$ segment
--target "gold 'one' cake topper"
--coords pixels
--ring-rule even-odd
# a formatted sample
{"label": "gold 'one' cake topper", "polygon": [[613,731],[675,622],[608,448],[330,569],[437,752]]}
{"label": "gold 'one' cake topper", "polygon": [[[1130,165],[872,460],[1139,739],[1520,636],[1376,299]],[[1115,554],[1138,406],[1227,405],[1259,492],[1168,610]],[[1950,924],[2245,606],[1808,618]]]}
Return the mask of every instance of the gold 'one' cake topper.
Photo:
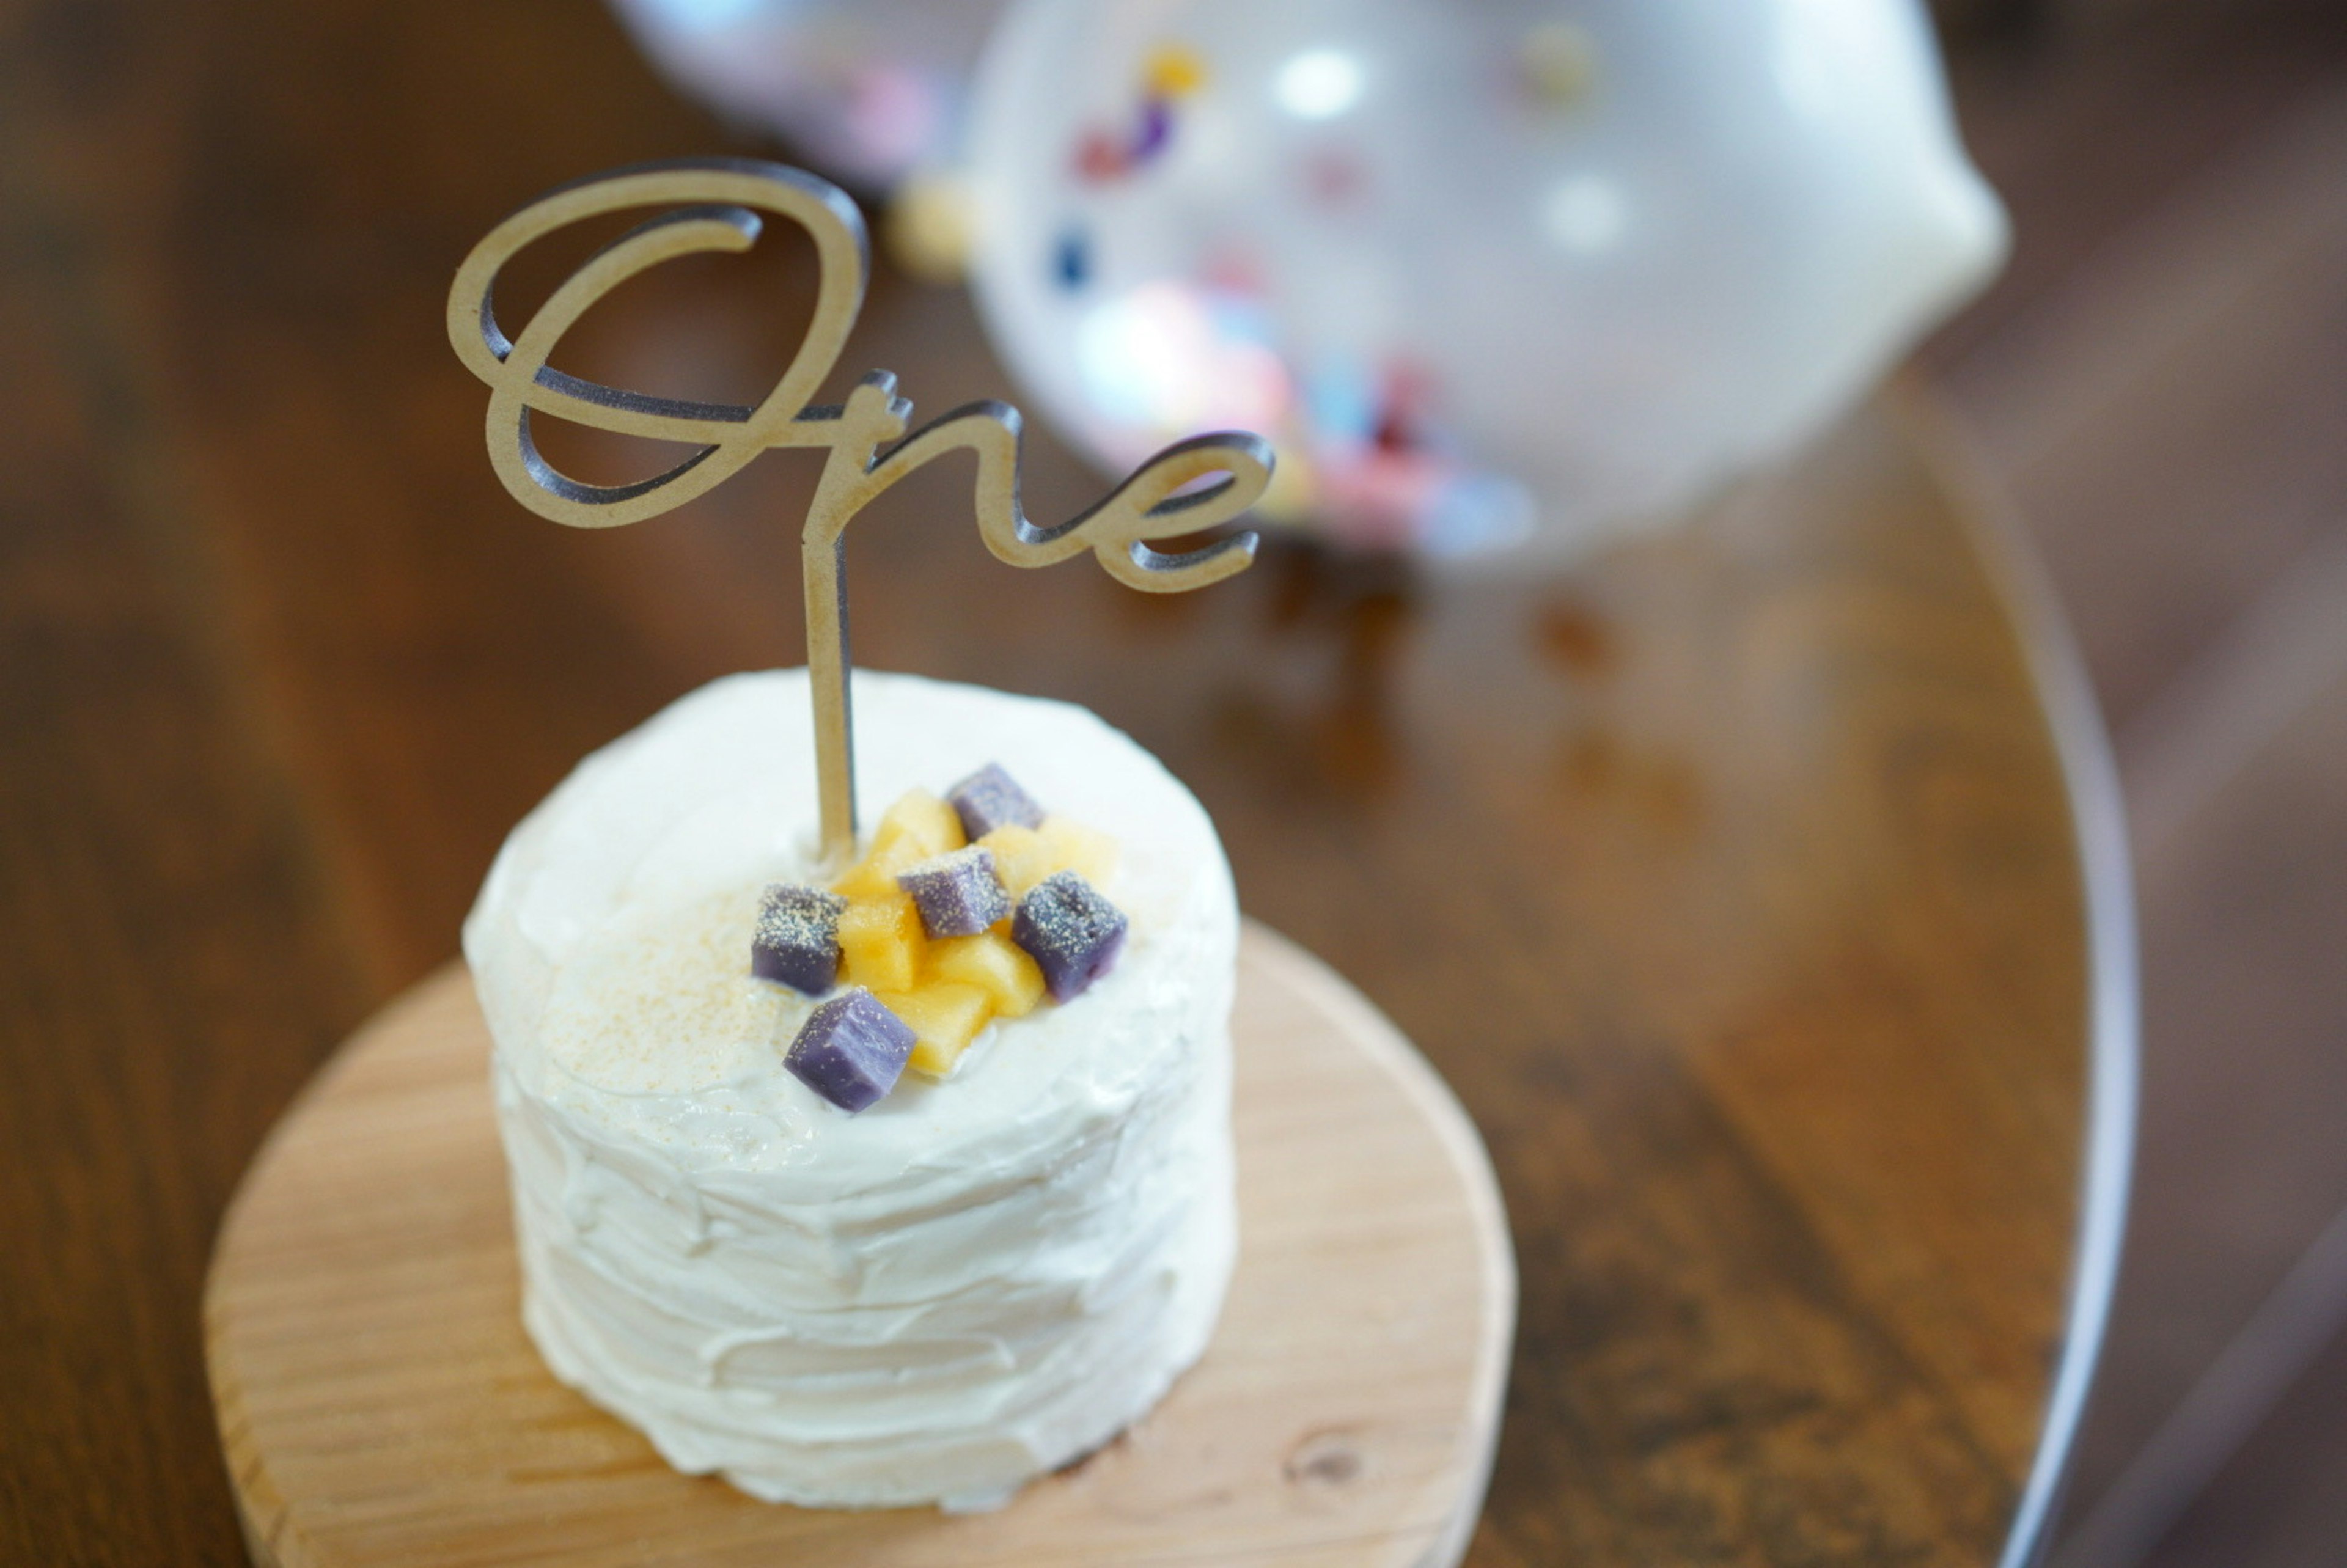
{"label": "gold 'one' cake topper", "polygon": [[[1255,535],[1240,533],[1184,553],[1159,553],[1150,542],[1231,521],[1260,497],[1270,481],[1274,454],[1260,436],[1235,432],[1203,435],[1161,450],[1094,506],[1054,528],[1030,523],[1020,505],[1020,421],[1017,409],[993,400],[967,405],[907,435],[911,408],[888,372],[866,373],[841,405],[808,402],[835,367],[864,300],[869,248],[860,212],[837,188],[794,168],[743,159],[640,164],[560,187],[504,220],[477,244],[459,269],[448,299],[449,338],[464,363],[490,387],[486,425],[491,464],[511,495],[541,516],[577,528],[610,528],[657,516],[709,491],[772,447],[820,447],[828,454],[803,531],[803,574],[824,856],[836,865],[853,855],[856,828],[844,569],[844,530],[864,506],[924,465],[959,449],[975,454],[974,508],[981,537],[995,557],[1018,567],[1042,567],[1090,549],[1110,575],[1136,589],[1164,593],[1198,588],[1244,570],[1255,559]],[[627,280],[676,256],[747,250],[758,236],[761,212],[793,220],[812,236],[820,263],[818,294],[806,336],[774,388],[755,405],[703,403],[632,393],[565,374],[548,363],[558,341],[596,301]],[[507,338],[495,317],[493,293],[499,270],[528,243],[577,221],[624,210],[667,208],[592,256],[557,288],[517,337]],[[667,471],[627,485],[594,486],[559,472],[540,453],[531,434],[534,411],[600,430],[689,445],[696,450]]]}

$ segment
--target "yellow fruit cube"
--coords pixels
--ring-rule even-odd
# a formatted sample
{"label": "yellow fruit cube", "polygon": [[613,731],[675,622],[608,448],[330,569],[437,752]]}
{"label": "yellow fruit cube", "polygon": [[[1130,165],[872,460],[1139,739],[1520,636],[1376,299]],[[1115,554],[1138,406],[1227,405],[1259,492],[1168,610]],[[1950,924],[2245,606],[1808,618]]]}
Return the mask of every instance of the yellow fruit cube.
{"label": "yellow fruit cube", "polygon": [[1008,824],[985,835],[979,842],[993,853],[999,876],[1015,901],[1036,885],[1059,870],[1074,870],[1097,888],[1102,887],[1116,870],[1118,842],[1110,835],[1062,816],[1050,815],[1037,830]]}
{"label": "yellow fruit cube", "polygon": [[935,1077],[950,1072],[959,1057],[992,1015],[988,993],[975,986],[935,981],[910,991],[876,993],[877,999],[915,1032],[916,1041],[906,1065]]}
{"label": "yellow fruit cube", "polygon": [[949,804],[928,791],[917,788],[907,792],[883,815],[874,832],[873,854],[903,839],[918,845],[920,852],[914,859],[929,858],[962,847],[968,841],[958,813]]}
{"label": "yellow fruit cube", "polygon": [[841,956],[839,978],[843,984],[863,986],[877,993],[914,990],[921,976],[928,941],[917,907],[909,896],[896,891],[886,897],[853,900],[840,917],[836,932]]}
{"label": "yellow fruit cube", "polygon": [[901,834],[886,841],[876,842],[867,856],[833,884],[833,890],[856,901],[886,900],[902,893],[896,880],[897,874],[928,857],[917,840]]}
{"label": "yellow fruit cube", "polygon": [[1033,1009],[1044,994],[1045,979],[1031,957],[1017,947],[999,926],[988,931],[931,943],[929,970],[935,981],[977,988],[989,998],[993,1012],[1006,1018],[1021,1018]]}
{"label": "yellow fruit cube", "polygon": [[1038,831],[1015,825],[1005,825],[984,835],[979,842],[992,853],[999,876],[1014,902],[1058,867],[1051,861],[1051,850]]}
{"label": "yellow fruit cube", "polygon": [[1065,817],[1049,815],[1038,832],[1051,859],[1053,870],[1074,870],[1097,889],[1104,888],[1114,874],[1119,857],[1119,845],[1112,836]]}

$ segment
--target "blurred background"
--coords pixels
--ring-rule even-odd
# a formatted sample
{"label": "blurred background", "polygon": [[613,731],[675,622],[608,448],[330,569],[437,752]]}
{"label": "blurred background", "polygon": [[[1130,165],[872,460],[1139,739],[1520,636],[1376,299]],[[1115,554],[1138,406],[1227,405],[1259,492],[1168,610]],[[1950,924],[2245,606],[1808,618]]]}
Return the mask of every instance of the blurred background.
{"label": "blurred background", "polygon": [[[1960,299],[1971,302],[1913,350],[1911,372],[1948,410],[1995,504],[2010,508],[2045,563],[2102,702],[2129,810],[2144,963],[2144,1113],[2126,1270],[2056,1557],[2066,1564],[2315,1564],[2347,1561],[2347,6],[2308,0],[1942,0],[1934,15],[1963,145],[2010,216],[2010,235],[1976,211],[1942,240],[1949,277],[1930,298],[1900,302],[1849,356],[1851,389]],[[363,534],[372,493],[364,463],[310,464],[335,420],[380,421],[380,453],[473,440],[393,386],[363,410],[321,401],[344,344],[416,331],[371,304],[439,276],[502,209],[561,175],[651,155],[790,148],[870,193],[893,192],[879,290],[950,288],[974,253],[993,343],[1077,447],[1122,456],[1116,404],[1091,425],[1080,374],[1055,390],[1048,326],[972,246],[964,86],[979,8],[906,6],[894,35],[935,49],[903,67],[784,84],[809,117],[763,116],[738,47],[694,56],[661,22],[740,23],[756,5],[482,0],[419,61],[384,53],[426,46],[367,5],[24,0],[0,16],[0,351],[37,333],[70,345],[67,398],[103,415],[105,497],[65,494],[91,466],[53,461],[84,429],[42,396],[12,396],[0,609],[10,615],[0,770],[42,766],[30,744],[76,745],[75,703],[140,701],[157,757],[174,753],[205,684],[180,664],[248,661],[292,634],[332,651],[336,574],[368,570],[368,546],[311,547],[222,518],[204,553],[155,520],[253,486],[271,469]],[[1478,471],[1471,440],[1413,405],[1410,378],[1372,367],[1325,395],[1300,372],[1266,406],[1319,425],[1320,506],[1357,544],[1429,549],[1514,538],[1530,512]],[[437,961],[478,866],[477,845],[422,845],[405,868],[438,922],[359,933],[374,973],[320,959],[326,936],[300,927],[245,934],[284,954],[283,987],[323,990],[329,1015]],[[400,90],[420,74],[453,93],[493,95],[512,70],[578,73],[577,118],[489,150],[435,136],[435,107]],[[481,180],[478,212],[418,228],[402,190],[319,180],[318,134],[394,138],[417,184],[467,183],[463,167],[505,158],[530,177]],[[1103,185],[1163,143],[1193,67],[1158,59],[1133,109],[1069,167]],[[20,521],[96,505],[124,519],[120,538],[80,540],[71,572]],[[1719,477],[1701,453],[1624,479],[1623,516],[1683,498]],[[405,677],[464,695],[460,649],[433,664],[430,605],[373,604],[368,614],[409,619],[424,657]],[[651,605],[682,629],[731,592],[722,558]],[[1049,226],[1052,288],[1092,286],[1092,239]],[[1570,38],[1526,60],[1532,88],[1565,102],[1581,89]],[[1610,231],[1606,198],[1583,190],[1552,214],[1568,241],[1594,244]],[[48,671],[58,630],[107,641],[113,674]],[[1276,304],[1277,256],[1214,275]],[[385,764],[372,790],[465,788]],[[914,369],[920,345],[878,343],[853,356]],[[1724,413],[1711,453],[1766,446]],[[1293,85],[1306,105],[1343,97],[1341,72]],[[331,903],[358,922],[395,902],[362,892]],[[601,736],[552,734],[531,743],[564,758]],[[228,1007],[247,978],[224,966],[210,979]],[[177,587],[138,585],[159,552]],[[663,146],[604,128],[659,124]],[[77,572],[93,564],[114,588],[85,593]],[[331,702],[328,668],[299,701]]]}
{"label": "blurred background", "polygon": [[2113,1328],[2072,1491],[2070,1559],[2096,1563],[2317,1564],[2347,1555],[2347,11],[2334,5],[2120,1],[1952,11],[1952,65],[1968,146],[2012,210],[2016,243],[2006,275],[1922,354],[2049,568],[2104,707],[2130,814],[2143,961],[2144,1105],[2132,1222]]}

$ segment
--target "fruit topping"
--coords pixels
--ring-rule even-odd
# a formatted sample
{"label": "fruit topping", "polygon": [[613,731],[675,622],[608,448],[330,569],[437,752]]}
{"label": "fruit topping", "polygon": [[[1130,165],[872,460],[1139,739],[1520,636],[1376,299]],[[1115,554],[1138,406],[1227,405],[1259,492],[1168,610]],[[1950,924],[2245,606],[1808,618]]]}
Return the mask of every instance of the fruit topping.
{"label": "fruit topping", "polygon": [[900,890],[875,899],[853,899],[838,922],[838,939],[842,955],[841,978],[848,984],[864,986],[876,991],[905,991],[916,986],[928,944],[918,911],[912,897]]}
{"label": "fruit topping", "polygon": [[1061,870],[1045,878],[1020,900],[1012,922],[1011,939],[1036,962],[1055,1001],[1066,1001],[1081,994],[1112,966],[1122,948],[1127,931],[1127,918],[1077,872]]}
{"label": "fruit topping", "polygon": [[1037,830],[1010,824],[989,831],[979,843],[994,856],[998,876],[1014,901],[1053,871],[1063,868],[1052,864],[1050,849]]}
{"label": "fruit topping", "polygon": [[896,880],[897,874],[928,857],[932,854],[910,836],[901,835],[876,845],[864,859],[834,882],[832,890],[855,901],[891,897],[900,892]]}
{"label": "fruit topping", "polygon": [[946,1076],[992,1015],[988,993],[973,985],[931,981],[914,991],[885,994],[877,999],[912,1030],[917,1038],[906,1065],[931,1076]]}
{"label": "fruit topping", "polygon": [[785,1055],[784,1067],[821,1097],[850,1113],[860,1112],[886,1095],[896,1083],[917,1039],[915,1030],[868,991],[858,987],[820,1005],[811,1012]]}
{"label": "fruit topping", "polygon": [[969,839],[956,809],[928,791],[916,788],[900,796],[883,815],[874,831],[873,845],[876,853],[901,840],[917,845],[924,859],[962,846]]}
{"label": "fruit topping", "polygon": [[975,935],[1012,912],[1010,900],[998,876],[992,853],[982,845],[970,845],[927,859],[898,874],[897,884],[916,902],[927,935],[938,938]]}
{"label": "fruit topping", "polygon": [[821,995],[835,985],[840,952],[838,931],[840,918],[848,907],[847,899],[820,889],[777,883],[765,888],[753,939],[751,970],[756,978],[786,984],[811,996]]}
{"label": "fruit topping", "polygon": [[1054,870],[1075,870],[1096,887],[1104,886],[1113,876],[1118,863],[1118,843],[1112,836],[1063,816],[1048,815],[1039,832]]}
{"label": "fruit topping", "polygon": [[1074,870],[1097,886],[1105,883],[1112,874],[1118,858],[1114,839],[1057,815],[1047,817],[1040,830],[1008,825],[991,831],[979,842],[995,856],[998,873],[1015,901],[1055,871]]}
{"label": "fruit topping", "polygon": [[975,841],[1007,825],[1030,829],[1040,827],[1045,816],[1040,807],[999,764],[992,763],[958,783],[947,795],[969,839]]}
{"label": "fruit topping", "polygon": [[1064,817],[1046,814],[999,764],[989,764],[955,786],[948,800],[919,789],[907,792],[880,817],[864,857],[825,889],[781,883],[765,887],[753,941],[752,973],[814,995],[848,987],[815,1009],[784,1058],[790,1071],[832,1103],[856,1112],[887,1093],[906,1067],[938,1078],[948,1075],[991,1020],[1025,1018],[1048,996],[1063,1002],[1081,994],[1114,964],[1127,938],[1127,917],[1096,889],[1115,870],[1117,841]]}
{"label": "fruit topping", "polygon": [[1025,1017],[1040,1001],[1045,990],[1043,976],[1036,962],[998,928],[969,936],[954,938],[933,943],[929,949],[929,973],[934,981],[978,988],[988,999],[995,1014],[1007,1018]]}

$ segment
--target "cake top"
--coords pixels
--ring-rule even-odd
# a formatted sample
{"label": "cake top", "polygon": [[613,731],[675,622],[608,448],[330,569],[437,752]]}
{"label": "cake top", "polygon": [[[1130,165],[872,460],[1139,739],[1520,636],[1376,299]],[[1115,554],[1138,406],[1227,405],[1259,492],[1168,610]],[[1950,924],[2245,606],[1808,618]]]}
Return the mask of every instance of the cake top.
{"label": "cake top", "polygon": [[[849,1163],[834,1174],[846,1185],[938,1161],[979,1159],[990,1138],[1030,1139],[1057,1118],[1051,1136],[1081,1139],[1088,1121],[1132,1102],[1179,1047],[1158,1024],[1198,985],[1226,986],[1235,915],[1219,842],[1197,801],[1138,745],[1079,707],[908,677],[857,672],[860,807],[869,822],[917,790],[953,818],[974,813],[1009,858],[1063,820],[1117,846],[1112,870],[1086,862],[1100,882],[1047,866],[1025,896],[1063,936],[1107,906],[1131,922],[1124,958],[1086,989],[987,1026],[959,1059],[933,1061],[852,1118],[786,1069],[784,1053],[838,987],[806,991],[751,972],[759,931],[800,932],[846,912],[817,863],[816,816],[805,794],[808,687],[804,671],[730,677],[695,693],[582,764],[517,832],[493,870],[465,933],[507,1072],[569,1110],[666,1146],[680,1161],[764,1169]],[[989,984],[983,950],[999,927],[929,944],[972,963],[945,986]],[[958,845],[906,866],[946,886],[994,852]],[[846,1046],[876,1020],[842,1015]],[[765,894],[777,884],[805,892],[778,905]],[[984,868],[1006,884],[1020,874],[1009,865]]]}

